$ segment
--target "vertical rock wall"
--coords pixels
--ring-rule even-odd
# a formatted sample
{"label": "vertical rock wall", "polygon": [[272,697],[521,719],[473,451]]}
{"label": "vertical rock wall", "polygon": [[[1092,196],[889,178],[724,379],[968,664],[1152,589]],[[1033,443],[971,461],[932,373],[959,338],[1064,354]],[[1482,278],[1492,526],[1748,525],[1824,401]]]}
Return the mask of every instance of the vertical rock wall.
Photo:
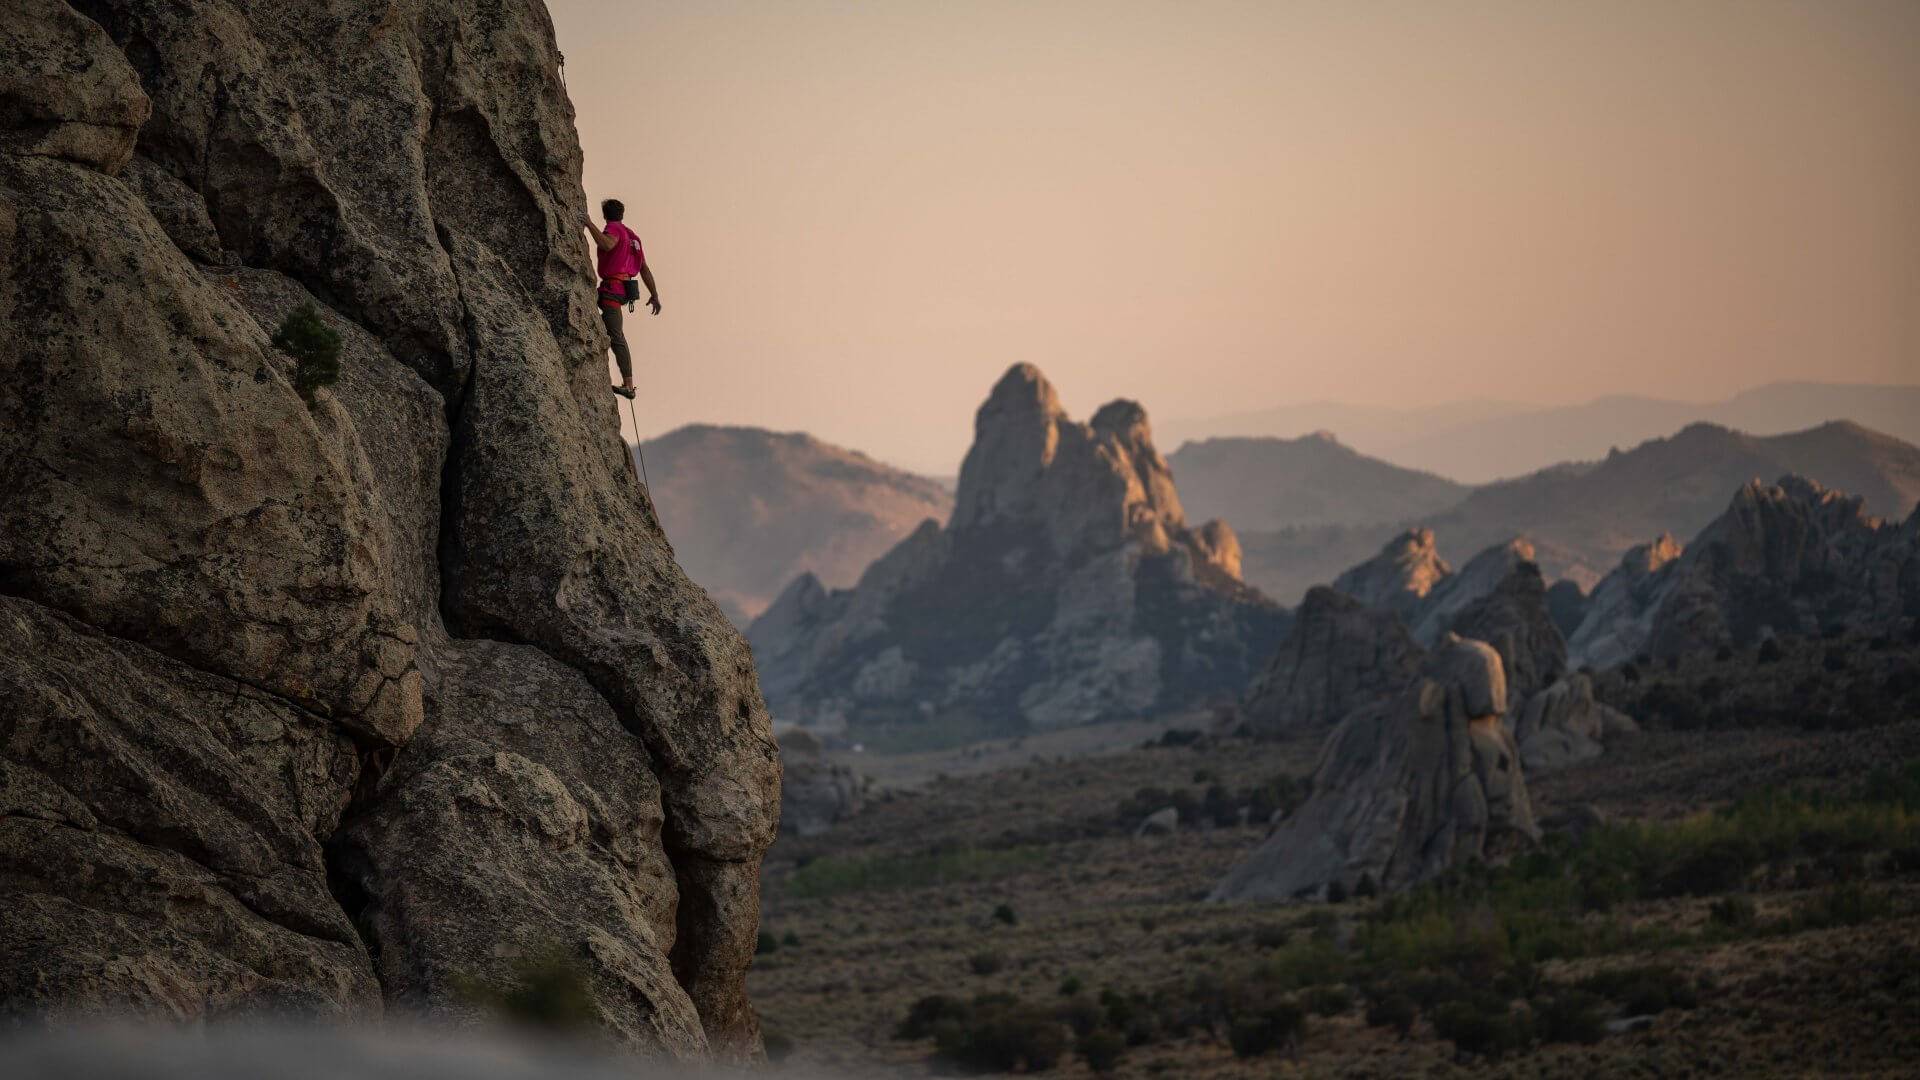
{"label": "vertical rock wall", "polygon": [[[10,708],[0,720],[0,901],[8,905],[0,1010],[59,1015],[123,1009],[185,1019],[291,1006],[328,1015],[371,1016],[392,1002],[457,1018],[472,1013],[458,987],[512,979],[515,956],[557,951],[585,970],[601,1016],[618,1035],[681,1056],[753,1057],[759,1035],[742,987],[757,924],[759,859],[777,825],[779,764],[748,650],[713,604],[682,574],[627,461],[605,379],[605,339],[594,316],[576,133],[545,8],[530,0],[269,3],[263,0],[0,0],[0,425],[0,621]],[[292,390],[293,361],[268,343],[283,316],[310,301],[343,337],[342,378],[308,405]]]}

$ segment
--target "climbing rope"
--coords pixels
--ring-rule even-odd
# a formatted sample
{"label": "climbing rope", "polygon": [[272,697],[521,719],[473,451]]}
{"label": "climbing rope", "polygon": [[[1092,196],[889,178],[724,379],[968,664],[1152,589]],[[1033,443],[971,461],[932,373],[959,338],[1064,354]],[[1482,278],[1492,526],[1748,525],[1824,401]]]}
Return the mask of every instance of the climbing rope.
{"label": "climbing rope", "polygon": [[633,399],[628,397],[627,402],[630,418],[635,436],[634,453],[639,463],[641,476],[644,486],[650,497],[650,482],[647,478],[641,436],[638,428]]}

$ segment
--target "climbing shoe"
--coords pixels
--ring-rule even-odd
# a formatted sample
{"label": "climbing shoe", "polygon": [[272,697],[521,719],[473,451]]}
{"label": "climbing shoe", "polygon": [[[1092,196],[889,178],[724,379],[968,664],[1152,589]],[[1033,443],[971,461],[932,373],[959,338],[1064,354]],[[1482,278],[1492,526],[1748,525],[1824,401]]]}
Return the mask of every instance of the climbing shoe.
{"label": "climbing shoe", "polygon": [[612,390],[615,394],[631,400],[636,397],[636,389],[617,386],[613,386]]}

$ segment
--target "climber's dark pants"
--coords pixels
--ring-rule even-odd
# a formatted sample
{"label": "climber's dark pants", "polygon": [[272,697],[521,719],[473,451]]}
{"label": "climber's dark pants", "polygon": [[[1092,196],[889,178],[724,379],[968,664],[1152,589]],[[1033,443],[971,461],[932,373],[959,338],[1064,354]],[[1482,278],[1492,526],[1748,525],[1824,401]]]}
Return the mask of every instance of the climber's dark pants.
{"label": "climber's dark pants", "polygon": [[602,302],[600,309],[602,320],[608,334],[618,367],[624,380],[630,381],[632,377],[632,362],[630,349],[623,331],[623,313],[619,305],[608,306]]}

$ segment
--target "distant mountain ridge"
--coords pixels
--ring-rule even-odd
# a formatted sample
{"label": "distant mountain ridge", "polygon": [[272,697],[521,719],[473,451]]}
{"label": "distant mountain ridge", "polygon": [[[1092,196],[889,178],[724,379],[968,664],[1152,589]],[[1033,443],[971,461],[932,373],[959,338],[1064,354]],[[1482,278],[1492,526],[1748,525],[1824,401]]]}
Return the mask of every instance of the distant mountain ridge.
{"label": "distant mountain ridge", "polygon": [[[1326,583],[1341,569],[1368,557],[1397,532],[1414,525],[1432,529],[1442,555],[1455,561],[1519,535],[1529,538],[1547,581],[1569,578],[1589,589],[1615,568],[1626,551],[1664,532],[1691,537],[1724,510],[1725,493],[1756,479],[1796,474],[1861,496],[1870,515],[1903,519],[1920,499],[1920,447],[1849,421],[1836,421],[1786,435],[1756,436],[1701,422],[1597,461],[1559,464],[1520,478],[1467,489],[1465,497],[1447,509],[1364,525],[1300,526],[1277,530],[1240,527],[1233,508],[1209,507],[1239,530],[1245,579],[1283,603],[1295,603],[1311,585]],[[1262,514],[1261,503],[1250,501],[1246,514]]]}
{"label": "distant mountain ridge", "polygon": [[1773,436],[1756,436],[1701,422],[1590,464],[1563,466],[1477,489],[1452,510],[1425,520],[1439,537],[1443,552],[1454,558],[1520,534],[1532,539],[1547,579],[1571,577],[1588,587],[1613,568],[1628,549],[1664,532],[1691,537],[1724,511],[1726,494],[1753,480],[1796,474],[1862,497],[1870,515],[1903,519],[1920,499],[1920,448],[1849,421],[1833,421],[1805,431]]}
{"label": "distant mountain ridge", "polygon": [[1228,436],[1296,437],[1324,428],[1361,453],[1407,468],[1429,471],[1466,484],[1520,476],[1565,461],[1591,460],[1702,421],[1762,436],[1798,431],[1843,418],[1911,443],[1920,442],[1920,385],[1837,384],[1803,381],[1766,384],[1717,401],[1691,402],[1637,395],[1609,395],[1576,405],[1545,407],[1493,400],[1469,400],[1406,410],[1323,402],[1161,424],[1169,444]]}
{"label": "distant mountain ridge", "polygon": [[781,433],[758,428],[694,424],[643,443],[659,514],[684,568],[740,626],[759,614],[793,578],[810,571],[832,588],[852,585],[868,565],[927,520],[945,521],[952,507],[952,494],[935,481],[889,466],[857,451],[830,444],[805,433]]}
{"label": "distant mountain ridge", "polygon": [[[1244,579],[1284,605],[1296,604],[1312,585],[1325,584],[1407,528],[1430,527],[1445,558],[1459,562],[1488,547],[1525,535],[1548,582],[1568,577],[1589,590],[1634,546],[1664,532],[1690,537],[1723,510],[1725,494],[1750,480],[1795,474],[1862,496],[1869,514],[1903,519],[1920,499],[1920,447],[1856,422],[1834,421],[1792,433],[1763,437],[1700,421],[1595,460],[1558,463],[1517,478],[1474,487],[1374,458],[1323,431],[1292,439],[1237,437],[1189,443],[1166,460],[1193,520],[1223,519],[1239,534]],[[695,424],[649,442],[646,449],[665,526],[690,571],[739,622],[755,617],[799,574],[812,571],[827,589],[849,587],[872,562],[928,518],[944,524],[954,503],[950,487],[803,434]]]}
{"label": "distant mountain ridge", "polygon": [[1295,527],[1362,525],[1416,518],[1454,506],[1472,489],[1434,474],[1402,468],[1359,453],[1328,432],[1317,432],[1295,439],[1261,438],[1223,438],[1187,443],[1168,458],[1184,504],[1197,519],[1223,517],[1238,530],[1271,530]]}

